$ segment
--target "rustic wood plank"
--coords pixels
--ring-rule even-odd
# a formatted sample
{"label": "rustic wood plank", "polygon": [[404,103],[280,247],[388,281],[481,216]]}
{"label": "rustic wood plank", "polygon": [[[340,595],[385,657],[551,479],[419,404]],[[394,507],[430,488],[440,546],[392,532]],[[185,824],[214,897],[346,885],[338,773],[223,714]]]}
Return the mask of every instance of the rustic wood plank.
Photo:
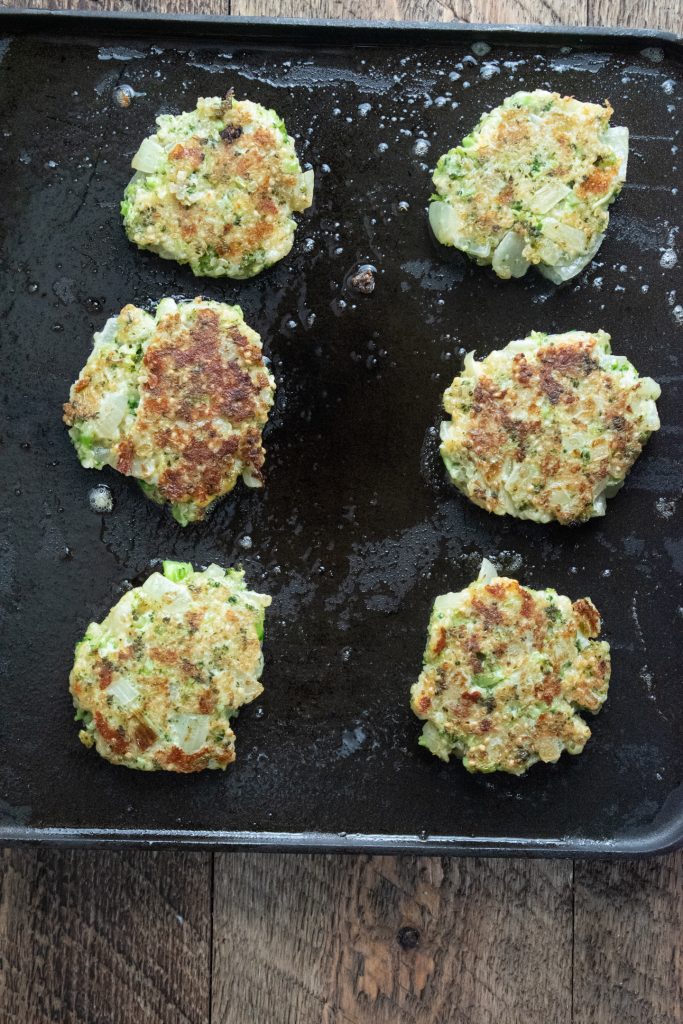
{"label": "rustic wood plank", "polygon": [[0,854],[0,1019],[5,1024],[203,1024],[209,1020],[211,854],[153,853],[149,851],[123,853],[18,849]]}
{"label": "rustic wood plank", "polygon": [[574,1024],[682,1024],[683,1015],[683,853],[671,857],[624,863],[594,862],[577,862],[575,872]]}
{"label": "rustic wood plank", "polygon": [[50,10],[118,11],[129,12],[151,12],[181,14],[205,14],[226,16],[230,14],[230,0],[202,0],[198,2],[191,0],[32,0],[28,3],[21,3],[17,0],[0,0],[0,7],[20,7]]}
{"label": "rustic wood plank", "polygon": [[570,863],[394,857],[225,854],[215,856],[213,1024],[429,1024],[528,1024],[529,1020],[566,1024],[570,1022],[572,896]]}
{"label": "rustic wood plank", "polygon": [[304,6],[296,0],[233,0],[231,13],[248,16],[258,16],[351,18],[432,21],[494,22],[564,24],[585,24],[587,20],[587,0],[387,0],[372,6],[361,0],[309,0]]}
{"label": "rustic wood plank", "polygon": [[676,32],[680,34],[683,29],[683,5],[680,0],[627,0],[588,0],[589,24],[628,27],[646,28]]}
{"label": "rustic wood plank", "polygon": [[[232,0],[204,0],[200,3],[193,3],[188,0],[34,0],[26,6],[45,9],[148,11],[224,15],[233,14],[246,16],[368,19],[379,18],[392,20],[439,21],[530,23],[575,25],[587,23],[589,0],[385,0],[381,5],[370,8],[361,0],[309,0],[303,5],[295,0]],[[0,0],[0,6],[14,6],[13,0]],[[654,7],[658,0],[639,0],[639,4],[649,3]],[[672,18],[677,0],[664,0],[671,5]],[[600,0],[608,5],[612,0]]]}

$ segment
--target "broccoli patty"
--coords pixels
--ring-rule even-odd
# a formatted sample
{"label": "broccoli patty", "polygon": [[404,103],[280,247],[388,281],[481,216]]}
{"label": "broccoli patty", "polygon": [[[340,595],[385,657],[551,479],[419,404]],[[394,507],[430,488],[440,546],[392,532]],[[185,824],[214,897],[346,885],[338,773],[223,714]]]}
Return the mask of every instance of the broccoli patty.
{"label": "broccoli patty", "polygon": [[163,574],[153,573],[143,585],[126,593],[101,623],[91,623],[77,648],[69,686],[82,727],[78,737],[88,748],[94,745],[100,755],[111,762],[138,769],[189,772],[225,767],[235,760],[235,736],[229,721],[243,704],[253,701],[264,690],[260,682],[264,611],[272,598],[246,590],[242,571],[222,569],[215,565],[196,573],[189,563],[163,562]]}
{"label": "broccoli patty", "polygon": [[411,691],[411,706],[416,715],[425,721],[420,743],[445,762],[454,754],[470,772],[503,771],[521,776],[536,761],[556,762],[564,750],[575,755],[582,751],[591,733],[578,710],[599,711],[607,697],[610,673],[609,644],[595,640],[601,629],[600,615],[588,597],[573,602],[551,589],[537,591],[524,587],[515,580],[497,576],[493,565],[485,559],[478,579],[462,591],[440,596],[434,602],[422,673]]}
{"label": "broccoli patty", "polygon": [[429,209],[430,224],[439,243],[460,249],[482,265],[490,265],[500,278],[522,277],[531,264],[557,285],[577,275],[595,256],[603,240],[609,221],[608,207],[619,192],[625,179],[628,153],[628,129],[621,127],[609,128],[613,108],[584,102],[542,90],[516,93],[482,118],[469,136],[439,159],[433,179],[436,191]]}
{"label": "broccoli patty", "polygon": [[536,332],[477,362],[471,352],[465,359],[464,370],[444,393],[444,406],[451,419],[441,423],[441,453],[452,482],[476,504],[494,513],[543,522],[575,523],[606,514],[606,498],[615,494],[652,432],[660,427],[655,401],[660,395],[660,388],[650,377],[641,378],[628,359],[611,354],[609,334],[574,331],[554,336]]}
{"label": "broccoli patty", "polygon": [[250,101],[235,101],[230,92],[226,98],[198,98],[196,110],[178,115],[162,115],[157,118],[158,132],[144,140],[131,163],[136,172],[126,189],[121,207],[126,234],[134,244],[182,264],[189,264],[195,276],[250,278],[287,255],[292,247],[296,225],[291,212],[306,210],[312,203],[313,171],[302,172],[291,137],[276,113]]}
{"label": "broccoli patty", "polygon": [[233,489],[240,475],[249,487],[262,486],[264,457],[261,434],[274,398],[275,382],[264,363],[259,335],[245,324],[240,307],[200,299],[178,304],[173,299],[162,299],[154,316],[129,304],[94,337],[94,349],[70,393],[70,400],[64,407],[64,418],[81,463],[89,469],[107,465],[138,479],[145,493],[157,503],[169,503],[174,516],[181,525],[202,518],[210,504]]}

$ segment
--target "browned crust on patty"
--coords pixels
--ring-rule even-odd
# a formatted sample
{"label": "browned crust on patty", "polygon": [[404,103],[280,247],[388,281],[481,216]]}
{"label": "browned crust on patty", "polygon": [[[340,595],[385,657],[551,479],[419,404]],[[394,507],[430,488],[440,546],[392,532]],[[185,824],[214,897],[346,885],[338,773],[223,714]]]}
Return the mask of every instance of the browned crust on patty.
{"label": "browned crust on patty", "polygon": [[[187,518],[201,518],[204,509],[218,497],[229,492],[243,473],[254,486],[263,482],[264,451],[262,437],[276,384],[266,368],[258,336],[246,325],[237,308],[198,299],[169,309],[156,320],[134,307],[126,307],[118,317],[116,333],[90,359],[64,408],[66,422],[91,432],[98,459],[156,488],[155,498],[195,510]],[[113,435],[99,440],[96,418],[110,390],[120,399],[121,382],[111,383],[124,366],[130,406]],[[136,332],[134,344],[125,333],[130,323]]]}
{"label": "browned crust on patty", "polygon": [[[442,454],[456,463],[475,466],[466,493],[476,503],[493,512],[505,511],[505,489],[512,462],[521,465],[527,490],[523,496],[528,506],[543,516],[566,524],[587,520],[594,512],[594,497],[615,480],[622,480],[640,453],[650,431],[644,429],[635,405],[641,400],[637,387],[620,385],[619,373],[602,367],[595,335],[549,337],[539,348],[515,353],[508,363],[509,378],[494,360],[477,372],[476,380],[465,376],[457,378],[445,394],[444,404],[458,430],[457,440],[443,439]],[[577,436],[585,439],[577,448]]]}
{"label": "browned crust on patty", "polygon": [[513,579],[499,577],[490,582],[476,581],[459,596],[468,599],[433,612],[423,672],[412,692],[412,708],[418,716],[433,722],[452,738],[457,756],[464,756],[469,770],[489,771],[496,769],[519,773],[535,760],[556,760],[560,752],[556,740],[575,752],[581,749],[591,732],[576,713],[578,708],[598,711],[606,696],[610,670],[609,649],[605,643],[589,643],[587,639],[577,646],[577,636],[596,637],[600,629],[600,616],[589,598],[582,598],[572,604],[551,591],[531,591]]}

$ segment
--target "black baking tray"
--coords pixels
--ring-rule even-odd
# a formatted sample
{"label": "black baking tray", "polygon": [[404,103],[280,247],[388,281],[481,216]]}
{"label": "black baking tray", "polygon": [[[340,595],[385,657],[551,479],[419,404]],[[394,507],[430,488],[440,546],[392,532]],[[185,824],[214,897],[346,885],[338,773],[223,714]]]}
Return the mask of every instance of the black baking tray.
{"label": "black baking tray", "polygon": [[[683,78],[680,41],[664,34],[577,29],[274,22],[260,20],[0,12],[2,151],[2,457],[1,536],[0,839],[7,843],[107,844],[560,855],[629,855],[670,850],[683,842],[683,685],[681,662],[683,544],[679,528],[682,289],[677,259]],[[258,494],[240,487],[202,524],[182,529],[122,477],[80,468],[61,421],[61,404],[89,351],[93,331],[128,301],[148,307],[161,297],[199,295],[241,304],[248,321],[261,333],[278,381],[277,406],[267,433],[267,487]],[[573,530],[494,517],[472,506],[448,485],[436,450],[441,394],[470,348],[482,355],[533,329],[560,331],[575,328],[609,330],[616,350],[662,383],[662,425],[604,518]],[[264,697],[239,715],[237,763],[226,772],[191,777],[138,773],[109,765],[79,744],[67,682],[75,641],[160,557],[244,566],[249,584],[274,595],[266,626]],[[589,593],[602,613],[614,659],[610,696],[583,756],[533,768],[526,778],[468,775],[457,761],[445,766],[416,745],[421,726],[408,709],[408,692],[420,669],[433,597],[471,582],[483,554],[532,587],[550,585],[575,598]],[[509,93],[538,86],[612,104],[633,135],[629,176],[598,258],[577,280],[560,289],[530,272],[522,281],[502,282],[458,255],[438,253],[428,233],[425,211],[436,157]],[[229,87],[280,112],[316,175],[315,206],[301,218],[292,255],[251,282],[211,281],[129,246],[117,211],[133,153],[159,113],[191,108],[198,96],[225,93]],[[359,296],[348,284],[354,268],[366,262],[377,268],[375,293]],[[114,511],[104,516],[90,511],[87,493],[101,481],[112,487]],[[112,92],[123,83],[139,92],[127,110],[115,105]]]}

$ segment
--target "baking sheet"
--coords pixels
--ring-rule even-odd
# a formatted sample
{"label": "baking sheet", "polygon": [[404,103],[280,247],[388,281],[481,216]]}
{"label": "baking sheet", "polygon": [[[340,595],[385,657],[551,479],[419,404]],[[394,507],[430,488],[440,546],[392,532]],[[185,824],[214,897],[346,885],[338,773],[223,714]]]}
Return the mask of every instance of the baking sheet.
{"label": "baking sheet", "polygon": [[[0,20],[3,204],[2,323],[3,492],[0,498],[2,681],[0,692],[0,836],[5,841],[279,846],[283,848],[613,854],[665,849],[683,839],[683,696],[680,661],[683,549],[679,524],[683,294],[679,263],[681,51],[671,39],[647,34],[493,29],[300,25],[218,20],[3,14]],[[92,332],[128,301],[150,308],[161,296],[197,296],[239,303],[273,363],[279,395],[267,434],[267,488],[258,494],[239,486],[205,523],[181,529],[128,479],[80,468],[61,421],[61,406],[91,347]],[[448,484],[438,454],[439,398],[471,348],[480,356],[533,329],[607,329],[614,348],[662,384],[661,427],[604,518],[573,530],[497,518],[471,505]],[[115,769],[79,744],[67,682],[75,642],[159,557],[244,566],[249,584],[274,596],[266,624],[264,696],[242,712],[236,725],[238,760],[227,772],[185,777]],[[583,756],[533,768],[525,778],[468,775],[457,761],[445,766],[416,745],[421,726],[408,707],[409,687],[419,674],[432,599],[470,583],[484,554],[528,585],[592,598],[601,612],[614,661],[610,696]],[[425,213],[435,159],[474,125],[480,113],[518,89],[548,88],[596,102],[608,97],[632,138],[629,176],[597,260],[562,290],[530,272],[522,281],[502,282],[456,253],[443,257],[430,240]],[[237,94],[277,108],[316,175],[315,205],[300,220],[291,256],[250,282],[211,281],[128,245],[117,213],[132,155],[159,113],[190,109],[198,96],[222,94],[233,85]],[[367,262],[377,268],[375,293],[359,296],[348,284],[355,268]],[[102,481],[111,487],[115,509],[105,516],[90,511],[88,493]],[[125,110],[113,98],[122,83],[139,93]]]}

